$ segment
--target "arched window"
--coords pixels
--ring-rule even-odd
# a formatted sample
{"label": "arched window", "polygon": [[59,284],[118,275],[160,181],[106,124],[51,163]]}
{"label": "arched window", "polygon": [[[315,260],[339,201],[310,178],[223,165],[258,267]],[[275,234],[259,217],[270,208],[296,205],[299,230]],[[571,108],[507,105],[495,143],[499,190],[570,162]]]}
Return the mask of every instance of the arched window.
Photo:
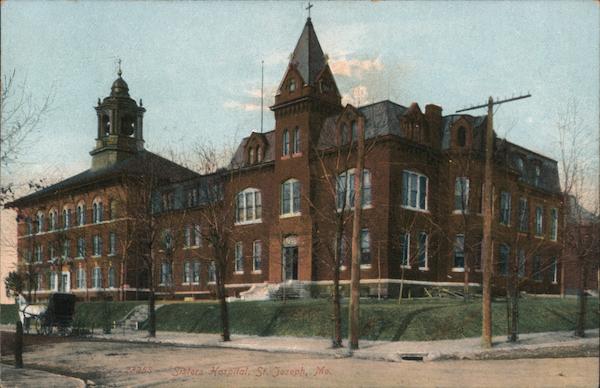
{"label": "arched window", "polygon": [[76,215],[77,219],[77,223],[80,227],[81,226],[85,224],[85,203],[82,201],[80,201],[77,206]]}
{"label": "arched window", "polygon": [[254,164],[255,162],[255,152],[254,148],[251,148],[249,149],[248,164]]}
{"label": "arched window", "polygon": [[262,162],[263,158],[263,154],[262,147],[258,145],[256,153],[257,155],[257,161],[258,163]]}
{"label": "arched window", "polygon": [[282,155],[285,156],[289,155],[289,145],[290,147],[289,140],[289,133],[287,129],[286,128],[283,132],[282,149]]}
{"label": "arched window", "polygon": [[[354,208],[355,194],[355,169],[351,169],[340,174],[337,179],[336,191],[337,195],[337,206],[338,210]],[[363,169],[363,176],[362,199],[362,207],[371,205],[372,192],[371,191],[371,175],[369,170]]]}
{"label": "arched window", "polygon": [[37,214],[36,221],[37,229],[37,233],[41,233],[43,232],[44,224],[44,216],[43,212],[39,211]]}
{"label": "arched window", "polygon": [[93,223],[98,223],[102,222],[103,216],[103,207],[101,199],[97,198],[96,198],[93,203]]}
{"label": "arched window", "polygon": [[296,80],[292,78],[292,79],[289,80],[288,88],[289,92],[294,92],[296,89]]}
{"label": "arched window", "polygon": [[113,220],[117,218],[118,216],[118,201],[116,200],[111,200],[109,204],[109,208],[110,212],[109,219]]}
{"label": "arched window", "polygon": [[185,261],[184,264],[183,278],[183,282],[184,284],[188,284],[192,282],[192,263],[189,261]]}
{"label": "arched window", "polygon": [[457,145],[461,147],[464,147],[466,144],[466,130],[464,126],[462,126],[458,128],[457,133]]}
{"label": "arched window", "polygon": [[51,231],[56,230],[57,226],[57,219],[58,213],[56,209],[51,209],[49,213],[49,219],[48,230]]}
{"label": "arched window", "polygon": [[343,123],[340,130],[341,132],[341,144],[347,144],[350,140],[350,133],[349,133],[347,125],[344,123]]}
{"label": "arched window", "polygon": [[280,198],[281,208],[281,215],[300,215],[300,182],[295,179],[290,179],[281,184],[281,194]]}
{"label": "arched window", "polygon": [[239,223],[260,221],[262,216],[262,203],[260,190],[253,188],[247,188],[237,194],[236,203],[236,222]]}
{"label": "arched window", "polygon": [[293,154],[296,154],[301,152],[301,143],[300,132],[300,128],[296,127],[294,130],[294,137],[293,150]]}
{"label": "arched window", "polygon": [[65,228],[66,229],[71,227],[71,208],[67,206],[66,205],[63,209],[62,220],[63,228]]}

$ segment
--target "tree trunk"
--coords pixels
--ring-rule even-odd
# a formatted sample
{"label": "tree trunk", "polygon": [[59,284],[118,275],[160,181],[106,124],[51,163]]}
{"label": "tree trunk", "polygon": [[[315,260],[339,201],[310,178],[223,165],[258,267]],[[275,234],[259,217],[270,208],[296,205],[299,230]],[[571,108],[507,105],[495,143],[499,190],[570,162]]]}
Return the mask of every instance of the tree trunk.
{"label": "tree trunk", "polygon": [[156,337],[156,322],[155,299],[155,293],[153,285],[151,285],[149,293],[148,308],[149,312],[148,325],[148,336],[153,338]]}
{"label": "tree trunk", "polygon": [[226,295],[224,283],[222,280],[218,286],[218,294],[220,307],[220,311],[222,330],[222,340],[226,342],[230,340],[230,333],[228,311],[228,307],[226,299]]}
{"label": "tree trunk", "polygon": [[585,292],[586,285],[587,271],[587,267],[585,261],[580,258],[580,275],[578,291],[578,309],[576,325],[575,335],[579,337],[585,337],[586,304],[587,300]]}
{"label": "tree trunk", "polygon": [[22,356],[23,350],[23,329],[22,322],[17,318],[16,325],[15,350],[15,368],[23,368],[23,360]]}
{"label": "tree trunk", "polygon": [[[469,298],[469,274],[470,268],[468,258],[469,260],[469,255],[466,251],[465,254],[464,261],[464,271],[463,298],[464,302],[468,302]],[[466,245],[466,236],[465,237],[465,247]],[[465,226],[465,230],[467,229]]]}
{"label": "tree trunk", "polygon": [[483,235],[482,248],[483,252],[482,297],[482,347],[487,348],[492,348],[492,289],[491,285],[492,277],[492,256],[491,258],[493,238],[492,237],[492,160],[493,146],[493,100],[490,96],[488,104],[488,109],[486,135],[485,160],[485,176],[483,210]]}
{"label": "tree trunk", "polygon": [[334,269],[333,290],[333,311],[334,337],[332,343],[332,348],[339,348],[343,346],[342,341],[341,313],[340,294],[339,283],[339,279],[340,275],[339,266]]}

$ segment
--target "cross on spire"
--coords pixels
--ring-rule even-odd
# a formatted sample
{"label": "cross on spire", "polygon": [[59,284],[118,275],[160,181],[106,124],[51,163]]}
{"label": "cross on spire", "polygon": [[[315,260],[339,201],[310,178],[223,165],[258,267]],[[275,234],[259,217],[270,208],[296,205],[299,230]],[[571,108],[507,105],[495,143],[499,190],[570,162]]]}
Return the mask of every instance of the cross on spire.
{"label": "cross on spire", "polygon": [[309,1],[308,0],[308,4],[306,8],[305,8],[308,12],[308,17],[310,20],[311,14],[311,9],[314,5]]}
{"label": "cross on spire", "polygon": [[120,58],[117,60],[118,66],[118,71],[117,73],[120,78],[122,74],[121,63],[122,62]]}

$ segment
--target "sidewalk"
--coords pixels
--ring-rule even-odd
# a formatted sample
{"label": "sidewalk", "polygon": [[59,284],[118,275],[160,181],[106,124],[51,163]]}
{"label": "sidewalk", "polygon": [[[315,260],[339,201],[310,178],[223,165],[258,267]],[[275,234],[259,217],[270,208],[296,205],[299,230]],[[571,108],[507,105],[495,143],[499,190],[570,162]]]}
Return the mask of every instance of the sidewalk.
{"label": "sidewalk", "polygon": [[[186,347],[201,347],[239,349],[281,353],[302,353],[337,358],[344,357],[395,362],[409,360],[419,360],[428,361],[462,359],[478,360],[487,359],[502,359],[570,357],[599,357],[599,329],[586,330],[586,338],[575,337],[572,332],[553,332],[520,334],[518,343],[509,343],[504,336],[493,337],[493,349],[483,349],[480,345],[480,338],[470,338],[451,340],[427,341],[376,341],[360,340],[360,350],[350,351],[347,347],[347,341],[344,339],[344,348],[332,350],[330,339],[320,337],[264,337],[233,334],[231,342],[222,342],[220,335],[215,334],[158,331],[156,338],[148,338],[145,331],[115,329],[110,335],[96,333],[88,338],[97,340],[146,344],[150,343]],[[0,325],[1,330],[14,330],[14,326]]]}
{"label": "sidewalk", "polygon": [[339,349],[332,349],[330,339],[313,337],[306,338],[292,337],[265,337],[242,335],[232,335],[231,342],[222,342],[219,335],[213,334],[170,332],[157,332],[156,338],[148,338],[146,332],[140,331],[123,332],[117,329],[110,335],[96,334],[92,338],[100,340],[139,343],[152,343],[188,347],[216,347],[284,353],[299,353],[333,357],[353,357],[362,359],[388,361],[420,360],[427,361],[459,359],[502,359],[560,357],[578,357],[599,356],[599,342],[598,329],[586,331],[587,338],[577,338],[570,332],[554,332],[521,334],[518,343],[509,343],[504,336],[493,337],[494,345],[492,349],[481,349],[479,337],[454,340],[426,341],[376,341],[360,340],[360,350],[351,351],[346,347]]}
{"label": "sidewalk", "polygon": [[2,387],[36,388],[40,387],[42,381],[44,387],[60,387],[69,388],[73,387],[82,388],[86,387],[85,382],[79,379],[28,368],[24,369],[17,369],[12,366],[0,364],[0,372]]}

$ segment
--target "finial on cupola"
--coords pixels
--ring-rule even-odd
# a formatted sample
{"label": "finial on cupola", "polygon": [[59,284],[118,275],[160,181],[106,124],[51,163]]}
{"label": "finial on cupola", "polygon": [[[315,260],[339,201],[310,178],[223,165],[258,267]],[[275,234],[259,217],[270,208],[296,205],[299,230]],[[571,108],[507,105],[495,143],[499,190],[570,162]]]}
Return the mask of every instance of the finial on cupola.
{"label": "finial on cupola", "polygon": [[143,106],[142,98],[140,98],[139,105],[140,107]]}
{"label": "finial on cupola", "polygon": [[117,73],[120,78],[122,74],[121,63],[122,62],[120,58],[118,60],[118,71]]}

